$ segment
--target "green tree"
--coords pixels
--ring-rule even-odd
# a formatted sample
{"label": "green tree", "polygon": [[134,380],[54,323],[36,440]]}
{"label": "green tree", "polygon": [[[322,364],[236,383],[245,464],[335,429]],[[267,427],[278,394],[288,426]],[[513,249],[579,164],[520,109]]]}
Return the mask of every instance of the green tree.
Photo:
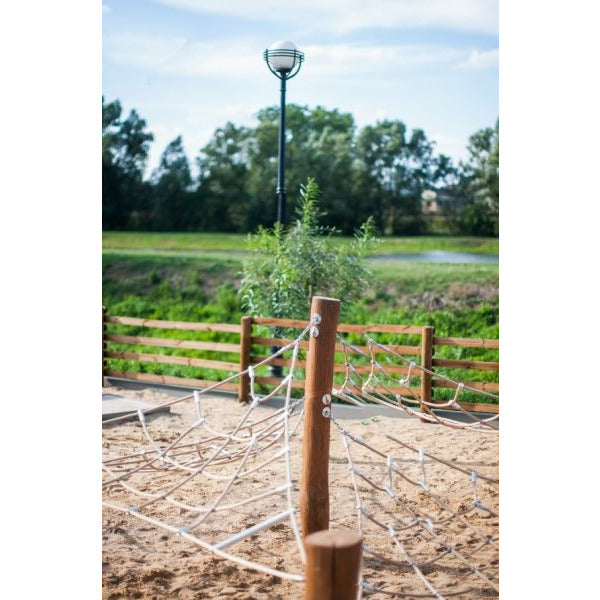
{"label": "green tree", "polygon": [[499,197],[499,118],[493,128],[486,128],[479,130],[470,136],[468,145],[469,159],[467,163],[461,163],[460,186],[467,200],[461,219],[461,226],[464,233],[475,235],[498,235]]}
{"label": "green tree", "polygon": [[150,190],[148,184],[142,180],[153,134],[146,130],[146,121],[140,117],[136,111],[132,109],[126,120],[121,120],[121,106],[118,100],[106,104],[103,96],[102,101],[102,156],[103,178],[103,228],[118,228],[143,226],[149,218],[150,198]]}
{"label": "green tree", "polygon": [[170,231],[196,229],[200,211],[196,205],[199,197],[193,193],[191,176],[189,164],[182,143],[182,137],[178,135],[166,148],[161,157],[159,166],[152,175],[153,191],[153,202],[152,219],[155,230]]}
{"label": "green tree", "polygon": [[106,104],[102,96],[102,203],[103,227],[109,229],[123,224],[125,219],[120,212],[121,204],[121,171],[114,161],[114,156],[118,142],[118,134],[122,109],[118,100]]}
{"label": "green tree", "polygon": [[254,221],[259,219],[260,207],[253,205],[248,190],[248,182],[250,162],[249,154],[253,139],[253,132],[250,128],[236,126],[229,121],[225,126],[216,130],[214,136],[207,145],[203,147],[197,161],[200,172],[199,179],[199,186],[203,204],[201,229],[212,231],[247,231],[254,226]]}
{"label": "green tree", "polygon": [[422,232],[425,224],[422,217],[421,202],[421,194],[426,189],[435,187],[437,181],[446,175],[449,160],[446,156],[442,159],[434,157],[434,145],[420,128],[409,133],[404,123],[400,121],[384,120],[373,125],[364,127],[358,136],[356,146],[357,150],[358,170],[356,177],[358,188],[367,199],[372,209],[376,224],[386,234],[414,234]]}
{"label": "green tree", "polygon": [[343,312],[358,298],[362,296],[368,285],[370,273],[363,260],[366,252],[373,239],[374,228],[371,219],[365,222],[351,245],[342,247],[333,245],[331,241],[333,230],[319,224],[322,214],[319,208],[319,188],[315,180],[309,178],[306,184],[301,187],[300,199],[296,218],[287,230],[278,223],[271,229],[261,228],[258,233],[249,238],[250,255],[243,263],[243,278],[240,294],[243,308],[250,314],[283,318],[305,319],[309,313],[311,297],[318,294],[341,298]]}
{"label": "green tree", "polygon": [[[290,104],[286,110],[287,135],[286,144],[286,185],[288,192],[288,214],[293,214],[299,202],[299,190],[309,173],[318,181],[323,192],[322,215],[323,224],[337,227],[345,233],[351,233],[360,222],[356,213],[347,209],[352,202],[352,150],[355,127],[352,115],[318,106],[312,110],[305,106]],[[270,225],[275,220],[275,191],[277,174],[279,108],[269,106],[258,113],[258,124],[254,131],[256,143],[252,148],[249,183],[249,190],[252,197],[257,199],[262,207],[263,225]]]}
{"label": "green tree", "polygon": [[495,127],[482,129],[470,136],[467,148],[470,156],[467,164],[463,166],[464,171],[463,176],[474,196],[489,203],[491,208],[497,213],[499,209],[499,119],[497,119]]}

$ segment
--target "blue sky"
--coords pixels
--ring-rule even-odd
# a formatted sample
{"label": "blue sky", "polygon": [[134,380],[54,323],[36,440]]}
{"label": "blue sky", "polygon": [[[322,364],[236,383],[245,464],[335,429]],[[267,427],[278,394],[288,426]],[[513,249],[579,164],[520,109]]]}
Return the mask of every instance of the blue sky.
{"label": "blue sky", "polygon": [[120,99],[126,112],[136,107],[155,136],[148,168],[153,169],[166,145],[181,133],[189,160],[193,160],[217,127],[230,120],[237,124],[253,125],[258,109],[278,102],[278,82],[263,63],[262,51],[276,40],[291,39],[307,56],[300,74],[288,84],[288,102],[312,106],[320,105],[352,113],[359,127],[386,118],[403,120],[409,128],[422,128],[440,151],[457,160],[466,158],[467,137],[479,128],[493,125],[498,115],[498,0],[286,0],[103,0],[103,92],[107,100]]}

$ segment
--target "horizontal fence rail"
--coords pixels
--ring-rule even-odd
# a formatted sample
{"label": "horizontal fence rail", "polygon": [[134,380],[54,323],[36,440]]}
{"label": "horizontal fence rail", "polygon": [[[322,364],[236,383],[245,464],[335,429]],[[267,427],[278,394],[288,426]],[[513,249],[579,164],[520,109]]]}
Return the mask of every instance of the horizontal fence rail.
{"label": "horizontal fence rail", "polygon": [[[309,321],[260,317],[243,317],[240,324],[172,321],[123,316],[109,316],[103,306],[102,315],[102,377],[112,377],[144,382],[193,387],[204,387],[214,384],[229,375],[260,363],[271,353],[271,348],[280,348],[291,343],[293,334],[289,330],[306,328]],[[395,343],[380,342],[387,349],[433,371],[434,376],[417,369],[412,370],[399,359],[392,364],[389,355],[375,345],[372,350],[379,360],[388,360],[383,365],[387,373],[403,376],[412,375],[407,386],[385,386],[388,391],[431,402],[444,401],[453,385],[434,374],[440,374],[463,382],[466,390],[499,393],[498,381],[471,379],[478,374],[485,379],[497,379],[499,360],[482,360],[480,356],[468,359],[463,353],[483,353],[485,357],[498,354],[499,340],[493,339],[434,336],[434,327],[415,325],[378,324],[370,325],[339,324],[337,331],[352,342],[353,347],[369,356],[371,349],[365,342],[364,335],[385,336]],[[241,401],[247,401],[249,394],[249,377],[244,376],[219,388],[225,391],[236,392]],[[298,369],[292,387],[299,390],[304,389],[304,373],[308,341],[301,341],[301,354],[295,364]],[[269,366],[258,368],[254,382],[267,388],[281,384],[281,379],[269,372]],[[498,413],[498,404],[488,402],[484,403],[467,398],[459,403],[467,410]],[[342,343],[335,344],[334,378],[340,381],[344,378],[345,369]],[[371,367],[365,358],[364,363],[355,365],[356,372],[367,377]],[[270,361],[276,368],[287,368],[292,362],[288,359],[280,357]],[[171,331],[156,337],[147,330]],[[201,335],[214,339],[187,339]]]}

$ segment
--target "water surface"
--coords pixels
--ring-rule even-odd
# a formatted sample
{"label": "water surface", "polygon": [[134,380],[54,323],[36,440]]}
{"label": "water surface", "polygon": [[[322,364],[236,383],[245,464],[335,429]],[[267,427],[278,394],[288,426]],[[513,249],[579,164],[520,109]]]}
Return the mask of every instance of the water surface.
{"label": "water surface", "polygon": [[378,254],[370,257],[371,260],[401,261],[414,262],[441,263],[451,263],[455,264],[466,263],[476,263],[499,264],[499,254],[480,254],[464,252],[443,251],[430,251],[414,253],[400,253]]}

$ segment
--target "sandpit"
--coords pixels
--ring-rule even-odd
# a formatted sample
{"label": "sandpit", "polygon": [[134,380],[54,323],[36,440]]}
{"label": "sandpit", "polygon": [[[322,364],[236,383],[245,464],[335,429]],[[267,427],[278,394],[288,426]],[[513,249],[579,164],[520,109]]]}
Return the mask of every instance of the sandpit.
{"label": "sandpit", "polygon": [[[217,557],[179,536],[111,508],[103,508],[103,598],[115,600],[129,598],[177,598],[302,599],[303,584],[256,572]],[[411,452],[386,438],[385,433],[442,458],[467,472],[475,470],[492,478],[498,478],[498,435],[432,425],[413,418],[376,417],[362,420],[343,420],[343,427],[386,454],[392,454],[410,478],[419,479],[423,467]],[[450,522],[443,534],[464,555],[472,548],[471,564],[497,583],[498,563],[497,543],[482,543],[481,536],[498,536],[498,518],[489,512],[471,511]],[[304,573],[291,527],[282,522],[231,547],[231,553],[291,573]],[[356,501],[342,436],[332,424],[330,456],[331,528],[357,528]],[[252,505],[209,516],[199,532],[211,543],[258,523],[286,507],[283,495],[274,495]],[[471,574],[468,567],[447,554],[422,570],[439,590],[466,590],[463,598],[485,598],[496,595],[483,578]],[[453,511],[467,511],[473,500],[473,484],[468,475],[433,461],[426,461],[428,485]],[[422,594],[429,592],[412,571],[401,565],[394,567],[365,552],[363,567],[363,579],[378,587]],[[128,422],[103,429],[103,460],[149,449],[139,422]],[[170,414],[148,417],[148,430],[157,444],[169,444],[198,417],[192,401],[174,405]],[[212,426],[226,432],[236,425],[247,408],[230,397],[215,395],[202,398],[203,413]],[[285,482],[283,461],[276,461],[256,471],[242,487],[232,489],[232,498],[242,498]],[[439,514],[439,507],[431,504],[431,497],[397,477],[394,490],[402,502],[423,514]],[[359,480],[358,487],[370,513],[381,518],[393,511],[396,501]],[[201,478],[187,490],[186,500],[199,505],[210,503],[223,490],[224,481]],[[404,536],[407,546],[423,560],[444,555],[445,546],[435,539],[424,541],[423,535],[409,529]],[[364,518],[365,543],[385,556],[394,556],[394,546],[387,534]],[[358,446],[353,449],[355,466],[373,479],[385,479],[384,463],[376,465],[372,454]],[[134,391],[113,387],[102,390],[157,405],[174,397],[153,389]],[[293,499],[297,505],[302,426],[291,440]],[[174,524],[191,520],[184,509],[157,503],[149,512]],[[137,484],[151,492],[171,482],[168,475],[152,470],[137,475]],[[498,488],[481,479],[477,484],[477,496],[492,512],[498,512]],[[105,491],[102,499],[125,506],[133,504],[132,494],[115,483]],[[253,419],[267,417],[277,409],[258,406]],[[261,457],[250,458],[248,466],[260,463]],[[371,598],[391,597],[377,592]]]}

